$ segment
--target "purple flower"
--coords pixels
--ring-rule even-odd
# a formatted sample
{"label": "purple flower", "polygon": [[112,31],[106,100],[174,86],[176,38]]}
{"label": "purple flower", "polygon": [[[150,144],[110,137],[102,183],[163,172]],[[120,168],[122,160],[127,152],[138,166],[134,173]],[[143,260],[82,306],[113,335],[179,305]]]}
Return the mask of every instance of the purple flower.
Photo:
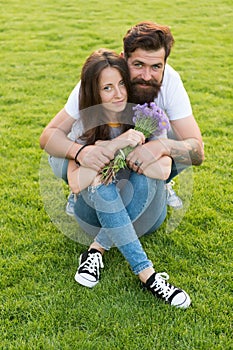
{"label": "purple flower", "polygon": [[168,130],[169,128],[169,121],[164,111],[160,108],[153,102],[149,104],[145,103],[144,105],[139,105],[139,104],[134,107],[133,106],[134,114],[133,121],[135,125],[135,129],[141,131],[142,131],[146,138],[150,137],[153,135],[160,135],[165,129]]}
{"label": "purple flower", "polygon": [[[149,104],[145,103],[143,106],[139,104],[133,107],[134,115],[132,120],[135,125],[135,130],[140,131],[144,134],[145,138],[149,138],[155,135],[159,136],[165,130],[169,130],[169,120],[164,111],[157,106],[153,101]],[[114,159],[107,165],[102,169],[102,182],[107,185],[113,180],[117,172],[121,169],[126,167],[126,157],[133,149],[132,147],[128,146],[121,150],[120,150]]]}

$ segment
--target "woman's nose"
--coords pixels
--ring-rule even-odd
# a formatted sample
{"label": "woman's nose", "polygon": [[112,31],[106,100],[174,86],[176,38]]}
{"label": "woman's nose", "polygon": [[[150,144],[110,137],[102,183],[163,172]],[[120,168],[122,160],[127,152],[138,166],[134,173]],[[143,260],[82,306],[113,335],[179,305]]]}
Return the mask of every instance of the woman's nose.
{"label": "woman's nose", "polygon": [[118,87],[116,87],[115,90],[115,96],[119,98],[120,97],[122,97],[122,92],[120,88]]}

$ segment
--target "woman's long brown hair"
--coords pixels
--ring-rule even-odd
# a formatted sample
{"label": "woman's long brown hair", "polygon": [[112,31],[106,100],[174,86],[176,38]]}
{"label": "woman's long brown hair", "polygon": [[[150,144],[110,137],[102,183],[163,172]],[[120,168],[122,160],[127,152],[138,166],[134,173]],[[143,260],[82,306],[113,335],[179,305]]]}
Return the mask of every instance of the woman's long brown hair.
{"label": "woman's long brown hair", "polygon": [[[110,139],[110,130],[106,113],[101,103],[100,90],[99,84],[101,72],[106,68],[109,67],[117,69],[121,76],[126,88],[128,96],[130,96],[130,77],[128,67],[125,59],[111,50],[101,49],[92,53],[87,59],[82,69],[81,76],[81,84],[79,98],[79,104],[81,120],[84,132],[80,138],[87,144],[93,144],[98,140],[106,140]],[[121,114],[119,122],[121,125],[122,133],[132,127],[129,123],[132,114],[131,109],[127,106],[125,110]]]}

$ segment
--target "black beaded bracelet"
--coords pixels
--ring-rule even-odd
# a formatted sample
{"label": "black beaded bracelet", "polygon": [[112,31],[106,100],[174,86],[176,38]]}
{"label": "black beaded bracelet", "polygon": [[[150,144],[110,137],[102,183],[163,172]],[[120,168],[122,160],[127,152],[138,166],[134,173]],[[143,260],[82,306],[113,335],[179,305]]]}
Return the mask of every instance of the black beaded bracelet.
{"label": "black beaded bracelet", "polygon": [[88,144],[84,144],[86,145],[81,146],[77,152],[74,159],[75,163],[80,166],[81,165],[79,161],[77,159],[78,156],[83,149],[87,146],[88,146]]}

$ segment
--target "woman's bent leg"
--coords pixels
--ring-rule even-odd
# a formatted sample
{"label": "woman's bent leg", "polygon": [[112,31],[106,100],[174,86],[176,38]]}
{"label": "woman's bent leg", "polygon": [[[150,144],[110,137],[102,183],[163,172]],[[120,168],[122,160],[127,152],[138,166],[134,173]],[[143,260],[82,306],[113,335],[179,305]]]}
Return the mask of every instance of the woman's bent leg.
{"label": "woman's bent leg", "polygon": [[[130,265],[133,272],[137,274],[148,267],[152,267],[152,263],[147,257],[136,234],[130,218],[119,193],[119,191],[114,183],[107,186],[103,185],[92,187],[89,190],[91,199],[101,226],[101,229],[97,237],[97,243],[100,236],[108,236],[112,243],[119,249]],[[103,245],[102,239],[100,245]]]}
{"label": "woman's bent leg", "polygon": [[[121,188],[120,193],[123,203],[122,208],[126,209],[129,216],[134,225],[138,236],[140,236],[146,233],[156,230],[163,222],[166,216],[166,197],[165,193],[164,182],[160,180],[149,179],[143,175],[139,175],[135,172],[131,172],[130,177],[130,182],[128,179],[125,185]],[[101,224],[96,214],[96,208],[94,208],[93,204],[90,200],[89,195],[96,187],[89,187],[89,190],[82,191],[78,198],[76,205],[76,218],[82,228],[93,237],[96,237],[96,241],[107,250],[109,250],[113,244],[111,239],[108,236],[104,230],[100,230]],[[104,202],[105,210],[107,206]],[[113,186],[117,187],[114,183]],[[123,242],[126,244],[129,242]]]}
{"label": "woman's bent leg", "polygon": [[132,172],[128,181],[121,191],[121,195],[127,211],[130,217],[138,236],[141,236],[151,230],[152,227],[158,228],[162,223],[166,216],[166,197],[165,186],[164,181],[160,180],[152,179],[136,173]]}

